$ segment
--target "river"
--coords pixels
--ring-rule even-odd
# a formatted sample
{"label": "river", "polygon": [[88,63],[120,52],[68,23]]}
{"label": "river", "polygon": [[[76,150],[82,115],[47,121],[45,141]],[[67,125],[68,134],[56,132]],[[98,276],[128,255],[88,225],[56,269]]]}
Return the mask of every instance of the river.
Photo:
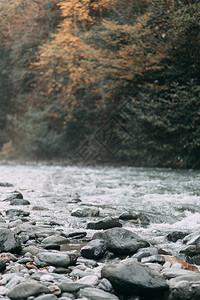
{"label": "river", "polygon": [[[60,227],[66,231],[73,228],[85,229],[89,218],[79,218],[71,216],[71,211],[78,207],[87,207],[96,206],[100,208],[100,215],[103,217],[109,215],[114,216],[118,216],[125,211],[143,212],[150,220],[150,225],[144,227],[139,225],[135,225],[130,222],[125,222],[123,226],[132,230],[153,244],[155,244],[175,255],[183,246],[180,240],[175,243],[167,242],[166,235],[171,232],[177,230],[185,231],[189,233],[200,230],[200,171],[125,167],[88,167],[66,166],[28,165],[13,165],[0,164],[0,182],[3,183],[9,182],[14,187],[6,187],[0,186],[0,200],[2,200],[9,196],[12,191],[17,190],[23,194],[25,199],[29,200],[32,204],[28,207],[19,207],[23,209],[31,212],[31,216],[38,224],[52,220],[60,224]],[[3,214],[9,206],[8,202],[1,202],[0,203],[0,210]],[[77,197],[78,194],[82,202],[72,204],[70,200]]]}

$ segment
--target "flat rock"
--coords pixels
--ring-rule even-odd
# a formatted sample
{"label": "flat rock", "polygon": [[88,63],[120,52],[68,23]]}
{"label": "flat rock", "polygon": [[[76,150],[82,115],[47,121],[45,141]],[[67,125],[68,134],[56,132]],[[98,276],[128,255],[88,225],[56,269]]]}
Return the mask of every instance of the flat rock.
{"label": "flat rock", "polygon": [[34,260],[37,266],[43,267],[46,266],[50,265],[54,266],[63,267],[67,267],[70,265],[71,261],[70,257],[68,254],[57,252],[56,253],[50,252],[41,252],[37,254]]}
{"label": "flat rock", "polygon": [[10,201],[10,205],[30,205],[30,202],[28,200],[22,199],[14,199]]}
{"label": "flat rock", "polygon": [[97,288],[84,288],[86,289],[81,289],[79,293],[78,294],[79,297],[86,297],[87,299],[94,300],[118,300],[120,299],[116,296],[110,293],[109,293]]}
{"label": "flat rock", "polygon": [[108,242],[104,240],[96,239],[91,241],[87,244],[87,245],[81,248],[81,255],[86,258],[91,259],[98,259],[102,258],[107,249],[108,245]]}
{"label": "flat rock", "polygon": [[51,236],[44,238],[42,242],[44,244],[52,244],[59,245],[68,243],[69,241],[68,239],[62,236],[58,235],[51,235]]}
{"label": "flat rock", "polygon": [[16,209],[10,209],[6,211],[6,216],[11,217],[17,216],[21,216],[25,217],[30,215],[30,213],[28,212],[22,211],[24,210]]}
{"label": "flat rock", "polygon": [[46,295],[44,295],[34,298],[34,300],[55,300],[59,298],[54,295],[50,294]]}
{"label": "flat rock", "polygon": [[93,235],[93,239],[101,239],[108,242],[108,250],[115,253],[115,254],[128,255],[136,253],[138,249],[150,246],[148,242],[144,240],[139,236],[131,231],[128,230],[123,228],[112,228],[114,229],[109,229],[103,232],[98,232]]}
{"label": "flat rock", "polygon": [[7,295],[10,299],[15,300],[24,300],[31,296],[38,296],[38,295],[43,293],[45,294],[49,294],[50,292],[50,290],[46,287],[43,285],[34,281],[26,281],[28,282],[23,282],[17,285],[9,291]]}
{"label": "flat rock", "polygon": [[175,284],[170,290],[169,300],[199,300],[200,298],[200,282],[189,282],[186,280],[182,280]]}
{"label": "flat rock", "polygon": [[115,227],[122,227],[122,225],[119,221],[119,218],[110,217],[106,217],[98,221],[90,222],[87,224],[87,229],[99,230],[104,229],[104,230],[107,229]]}
{"label": "flat rock", "polygon": [[189,276],[194,274],[194,271],[187,270],[183,269],[173,268],[166,268],[161,272],[163,276],[167,279],[176,278],[174,277],[183,276],[187,276],[187,275]]}
{"label": "flat rock", "polygon": [[60,283],[59,288],[60,288],[62,292],[70,292],[70,293],[74,292],[78,292],[80,289],[85,288],[90,286],[90,285],[85,283],[71,282],[65,282],[61,284]]}
{"label": "flat rock", "polygon": [[158,249],[153,247],[148,247],[146,248],[142,248],[137,251],[137,253],[135,253],[132,257],[137,259],[140,263],[141,261],[141,259],[154,255],[157,255],[158,253]]}
{"label": "flat rock", "polygon": [[76,208],[78,209],[74,209],[71,214],[71,216],[80,217],[98,217],[99,215],[99,209],[97,208]]}
{"label": "flat rock", "polygon": [[0,251],[2,252],[6,252],[17,253],[17,254],[21,252],[21,244],[19,238],[8,229],[6,229],[0,228]]}
{"label": "flat rock", "polygon": [[168,289],[169,288],[166,282],[163,277],[156,272],[152,270],[152,269],[145,265],[135,261],[135,259],[127,259],[127,260],[114,264],[103,267],[101,274],[102,274],[102,277],[108,279],[116,290],[121,294],[136,295],[146,296],[151,297],[155,297],[160,296],[161,298]]}

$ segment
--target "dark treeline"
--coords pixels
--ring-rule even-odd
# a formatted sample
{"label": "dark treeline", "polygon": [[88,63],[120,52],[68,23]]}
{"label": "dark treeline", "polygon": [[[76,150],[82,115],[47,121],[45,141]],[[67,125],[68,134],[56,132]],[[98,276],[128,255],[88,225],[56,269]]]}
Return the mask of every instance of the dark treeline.
{"label": "dark treeline", "polygon": [[198,0],[84,0],[59,1],[53,0],[13,0],[0,2],[0,158],[5,159],[51,159],[72,160],[72,162],[121,163],[139,166],[150,166],[188,168],[200,168],[200,47],[200,4]]}

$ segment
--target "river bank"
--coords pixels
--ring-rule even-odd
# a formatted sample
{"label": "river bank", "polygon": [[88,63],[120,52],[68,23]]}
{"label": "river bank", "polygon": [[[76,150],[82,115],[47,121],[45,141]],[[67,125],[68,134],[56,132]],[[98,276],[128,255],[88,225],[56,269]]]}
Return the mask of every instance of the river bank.
{"label": "river bank", "polygon": [[199,299],[200,263],[200,226],[199,191],[198,184],[200,175],[198,171],[190,171],[120,167],[74,167],[34,165],[1,165],[0,204],[1,220],[0,224],[1,252],[0,266],[1,270],[0,289],[0,298],[5,300],[12,299],[44,300],[59,299],[63,300],[76,299],[118,299],[123,300],[142,299]]}

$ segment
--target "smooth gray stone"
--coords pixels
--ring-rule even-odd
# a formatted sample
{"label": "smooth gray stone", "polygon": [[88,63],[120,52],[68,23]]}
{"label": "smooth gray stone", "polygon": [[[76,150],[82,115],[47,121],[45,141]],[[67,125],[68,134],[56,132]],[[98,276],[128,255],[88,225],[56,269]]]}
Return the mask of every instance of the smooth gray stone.
{"label": "smooth gray stone", "polygon": [[35,298],[34,300],[57,300],[58,298],[54,295],[50,294],[48,295],[43,295]]}
{"label": "smooth gray stone", "polygon": [[153,247],[149,247],[147,248],[143,248],[139,249],[137,253],[135,253],[132,257],[137,259],[140,263],[141,261],[141,259],[147,257],[154,255],[157,255],[158,253],[158,249]]}
{"label": "smooth gray stone", "polygon": [[83,288],[89,287],[91,285],[83,283],[71,282],[65,282],[60,284],[59,283],[59,288],[60,288],[62,292],[76,292]]}
{"label": "smooth gray stone", "polygon": [[14,199],[10,201],[10,205],[30,205],[30,202],[28,200],[22,199]]}
{"label": "smooth gray stone", "polygon": [[7,296],[12,300],[24,300],[28,298],[30,296],[38,296],[38,295],[43,293],[48,294],[50,293],[50,290],[48,288],[41,284],[34,281],[26,281],[28,282],[23,282],[17,285],[8,292]]}
{"label": "smooth gray stone", "polygon": [[108,242],[108,251],[115,252],[113,253],[118,254],[127,255],[136,253],[139,248],[149,247],[150,246],[148,242],[144,240],[139,236],[131,231],[128,230],[123,228],[113,228],[102,232],[98,232],[94,234],[92,239],[102,239]]}
{"label": "smooth gray stone", "polygon": [[187,270],[183,269],[169,268],[165,268],[161,273],[165,278],[169,279],[174,278],[180,276],[187,276],[187,275],[189,276],[194,274],[194,271]]}
{"label": "smooth gray stone", "polygon": [[42,252],[37,254],[34,260],[37,265],[41,267],[47,266],[49,265],[61,267],[67,267],[69,266],[71,261],[69,255],[64,253],[59,252],[53,253],[55,252]]}
{"label": "smooth gray stone", "polygon": [[65,281],[72,282],[72,280],[63,275],[59,274],[53,273],[43,271],[39,271],[34,273],[31,275],[31,278],[35,280],[39,280],[43,275],[49,275],[53,276],[55,280],[61,281]]}
{"label": "smooth gray stone", "polygon": [[109,293],[97,288],[84,288],[86,289],[81,289],[78,294],[79,297],[85,297],[91,300],[118,300],[120,299],[116,296],[110,293]]}
{"label": "smooth gray stone", "polygon": [[78,209],[74,209],[71,214],[71,216],[80,217],[95,217],[99,216],[99,209],[97,208],[76,208]]}
{"label": "smooth gray stone", "polygon": [[44,252],[44,249],[41,249],[33,245],[31,245],[24,247],[22,250],[22,254],[27,254],[25,253],[30,252],[31,254],[35,256],[39,253],[42,252]]}
{"label": "smooth gray stone", "polygon": [[117,227],[122,227],[122,225],[119,221],[119,218],[110,217],[106,217],[98,221],[90,222],[87,224],[87,229],[99,230],[104,229],[104,230],[107,229]]}
{"label": "smooth gray stone", "polygon": [[112,285],[109,280],[105,279],[107,278],[102,278],[100,282],[97,287],[100,289],[101,289],[107,292],[111,292],[113,288]]}
{"label": "smooth gray stone", "polygon": [[91,259],[97,259],[97,260],[103,257],[103,256],[106,251],[108,246],[108,242],[103,240],[97,239],[90,241],[88,244],[81,248],[81,255],[86,258]]}
{"label": "smooth gray stone", "polygon": [[0,251],[3,252],[20,253],[22,248],[21,249],[21,244],[19,238],[15,235],[8,229],[6,229],[0,228]]}
{"label": "smooth gray stone", "polygon": [[177,282],[170,290],[170,294],[168,300],[199,300],[200,298],[200,282],[190,282],[186,280],[184,280]]}
{"label": "smooth gray stone", "polygon": [[51,235],[51,236],[44,238],[42,242],[44,244],[55,244],[59,245],[69,243],[69,240],[66,238],[62,236],[58,235]]}
{"label": "smooth gray stone", "polygon": [[168,285],[169,283],[170,287],[174,287],[175,285],[181,281],[194,282],[192,283],[196,282],[200,282],[200,275],[199,271],[197,274],[197,272],[193,272],[194,274],[180,276],[173,278],[168,281]]}
{"label": "smooth gray stone", "polygon": [[10,209],[6,211],[6,216],[11,217],[17,216],[21,216],[25,217],[30,215],[30,213],[28,212],[22,211],[24,210],[16,209]]}
{"label": "smooth gray stone", "polygon": [[101,274],[102,274],[102,278],[105,278],[109,280],[114,288],[122,294],[136,295],[152,297],[156,298],[159,294],[161,298],[169,288],[164,278],[156,272],[152,270],[152,269],[145,265],[135,261],[135,259],[126,259],[124,261],[103,267]]}

